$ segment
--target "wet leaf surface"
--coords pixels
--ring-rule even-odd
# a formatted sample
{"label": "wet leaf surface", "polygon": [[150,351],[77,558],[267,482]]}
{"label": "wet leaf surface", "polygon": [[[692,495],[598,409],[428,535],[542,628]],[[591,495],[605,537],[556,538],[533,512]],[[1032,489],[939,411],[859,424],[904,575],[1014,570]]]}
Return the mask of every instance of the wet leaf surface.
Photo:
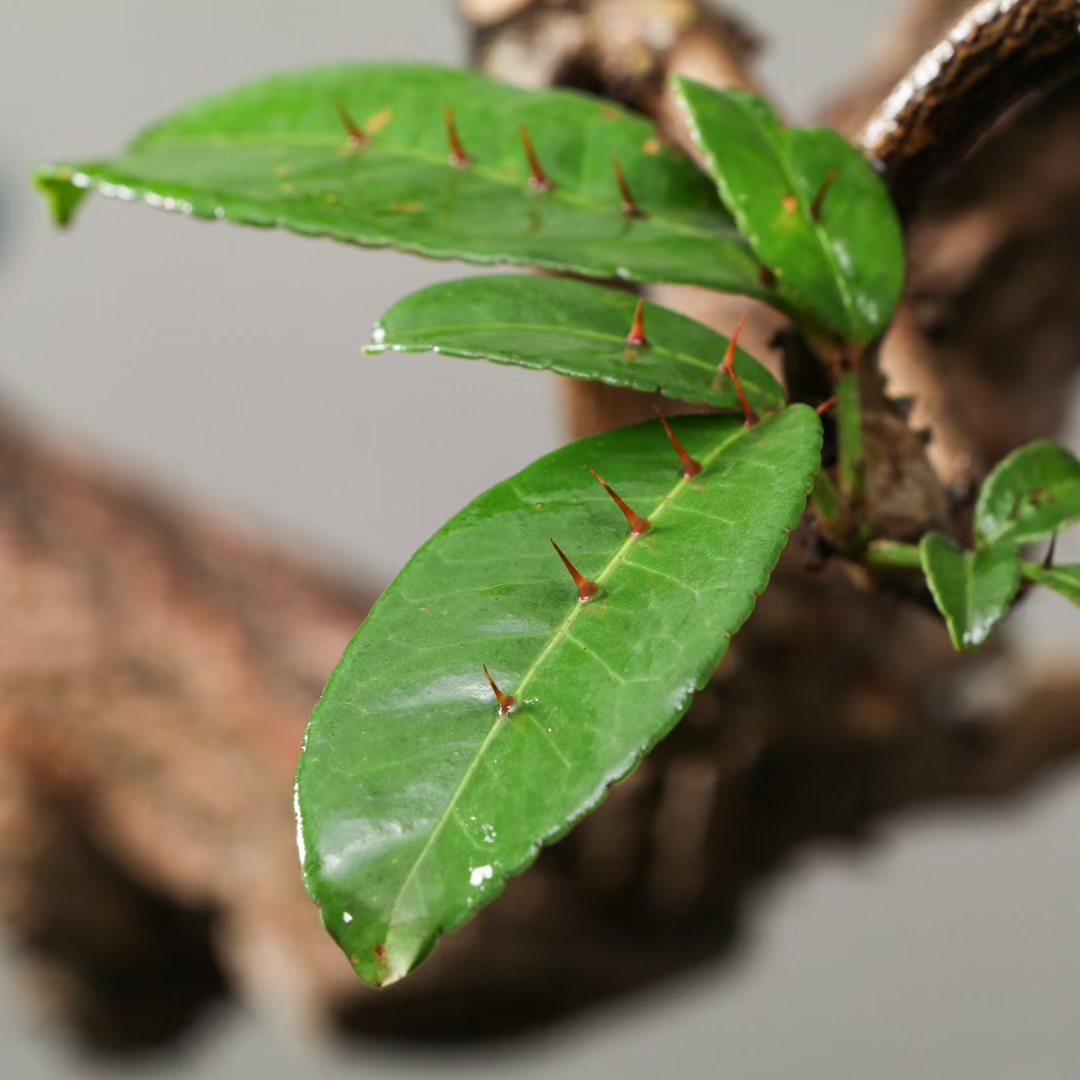
{"label": "wet leaf surface", "polygon": [[977,541],[994,544],[1006,541],[1015,545],[1049,537],[1067,524],[1080,520],[1080,461],[1065,447],[1049,441],[1038,441],[1016,450],[997,465],[983,485],[976,507],[974,525]]}
{"label": "wet leaf surface", "polygon": [[[434,351],[454,357],[476,358],[540,369],[644,391],[659,390],[670,397],[738,410],[740,404],[729,377],[717,373],[729,340],[698,322],[655,304],[644,302],[643,321],[648,343],[642,347],[628,344],[637,298],[624,292],[574,280],[534,276],[501,275],[475,277],[425,288],[395,304],[378,322],[369,352],[397,351],[414,352]],[[784,393],[776,379],[757,361],[739,349],[734,365],[753,407],[762,414],[784,406]]]}
{"label": "wet leaf surface", "polygon": [[848,344],[869,344],[883,333],[899,299],[904,277],[904,253],[899,221],[888,192],[868,161],[835,130],[784,127],[764,99],[738,89],[719,91],[687,79],[677,79],[676,89],[696,142],[727,206],[762,263],[775,275],[782,304],[806,322],[832,332]]}
{"label": "wet leaf surface", "polygon": [[[49,195],[57,220],[68,221],[83,194],[92,191],[204,217],[269,226],[371,246],[390,246],[437,258],[528,264],[597,277],[697,283],[721,290],[762,294],[758,264],[721,205],[712,184],[682,152],[663,142],[650,122],[599,99],[563,91],[525,91],[495,82],[474,72],[419,65],[339,65],[265,79],[189,107],[142,133],[117,157],[87,162],[46,165],[36,171],[37,184]],[[532,184],[520,129],[523,125],[553,189],[545,192]],[[448,107],[470,164],[454,164],[444,111]],[[617,160],[641,215],[626,214],[613,163]],[[351,143],[346,129],[350,122],[363,132]]]}
{"label": "wet leaf surface", "polygon": [[946,620],[954,646],[963,650],[975,649],[985,641],[996,624],[1008,611],[1018,591],[1020,580],[1020,561],[1015,549],[1007,544],[965,552],[943,534],[931,533],[924,538],[920,546],[921,561],[931,592],[940,611]]}
{"label": "wet leaf surface", "polygon": [[[813,410],[799,404],[748,428],[728,417],[681,417],[672,426],[703,470],[688,481],[662,428],[655,422],[610,432],[563,447],[480,496],[422,547],[373,609],[349,646],[313,714],[296,777],[304,878],[327,926],[364,979],[377,986],[399,980],[424,958],[443,932],[461,923],[534,859],[540,846],[565,834],[679,719],[750,612],[802,511],[818,465],[822,428]],[[650,526],[633,537],[622,513],[588,471],[593,467]],[[550,539],[598,589],[585,604]],[[516,699],[511,712],[502,716],[484,665],[501,692]]]}

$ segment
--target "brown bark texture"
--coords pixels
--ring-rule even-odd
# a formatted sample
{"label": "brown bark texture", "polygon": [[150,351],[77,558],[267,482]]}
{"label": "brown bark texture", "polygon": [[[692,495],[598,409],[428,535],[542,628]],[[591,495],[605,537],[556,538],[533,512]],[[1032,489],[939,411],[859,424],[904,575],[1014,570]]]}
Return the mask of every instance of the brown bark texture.
{"label": "brown bark texture", "polygon": [[[448,937],[414,977],[380,994],[362,988],[326,934],[299,881],[291,803],[292,774],[308,710],[367,605],[364,593],[47,442],[0,415],[0,913],[23,956],[27,981],[96,1048],[122,1050],[175,1038],[214,997],[233,992],[285,1025],[410,1040],[490,1038],[519,1032],[730,954],[753,891],[805,845],[828,836],[865,844],[875,822],[905,806],[1004,800],[1071,762],[1080,746],[1080,686],[1071,673],[1028,675],[1000,644],[975,657],[957,656],[914,583],[901,575],[875,580],[830,557],[812,528],[802,529],[757,610],[683,723],[597,811],[462,930]],[[888,140],[871,144],[900,196],[910,240],[910,287],[895,328],[867,366],[868,487],[880,533],[894,536],[936,520],[962,533],[972,480],[1013,447],[1061,426],[1080,347],[1080,90],[1040,24],[1008,87],[995,86],[978,131],[950,105],[996,57],[983,38],[926,85],[912,113],[890,106]],[[586,87],[673,122],[664,79],[673,69],[719,84],[756,85],[751,62],[761,42],[742,22],[693,0],[461,0],[475,27],[475,62],[512,82]],[[961,11],[955,0],[921,0],[874,69],[829,115],[852,135]],[[568,428],[579,434],[652,415],[649,396],[567,380]],[[665,288],[663,299],[726,329],[747,302]],[[782,321],[754,307],[750,346],[778,369],[783,358],[769,347]],[[1008,23],[995,46],[1013,56],[1025,28]],[[942,150],[959,124],[967,153],[944,163]]]}

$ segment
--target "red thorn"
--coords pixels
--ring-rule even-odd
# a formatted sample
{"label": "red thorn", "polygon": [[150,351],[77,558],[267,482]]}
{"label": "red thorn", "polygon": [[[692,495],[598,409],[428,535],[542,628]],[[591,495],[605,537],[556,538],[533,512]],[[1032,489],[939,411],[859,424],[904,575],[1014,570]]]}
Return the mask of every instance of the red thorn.
{"label": "red thorn", "polygon": [[347,140],[350,146],[357,148],[364,147],[368,143],[368,138],[363,131],[354,121],[341,100],[336,100],[336,107],[341,122],[347,133]]}
{"label": "red thorn", "polygon": [[643,299],[638,299],[635,310],[631,329],[625,340],[627,344],[637,347],[649,347],[649,342],[645,332],[643,315],[644,303]]}
{"label": "red thorn", "polygon": [[1053,568],[1055,554],[1058,537],[1058,533],[1054,533],[1052,537],[1041,568],[1048,571]]}
{"label": "red thorn", "polygon": [[586,578],[577,570],[552,538],[551,543],[571,576],[578,591],[578,601],[583,603],[590,599],[596,592],[598,587],[597,583]]}
{"label": "red thorn", "polygon": [[740,401],[744,416],[744,426],[751,426],[757,422],[759,418],[750,405],[734,366],[734,360],[737,344],[746,323],[746,316],[742,316],[731,338],[721,367],[730,377]]}
{"label": "red thorn", "polygon": [[483,670],[499,704],[499,715],[503,716],[510,712],[515,703],[516,698],[501,691],[495,683],[486,666],[483,666]]}
{"label": "red thorn", "polygon": [[782,196],[782,204],[785,212],[789,214],[795,213],[798,208],[798,202],[796,198],[793,194],[787,193]]}
{"label": "red thorn", "polygon": [[693,459],[684,448],[672,429],[666,417],[657,404],[655,410],[683,466],[683,477],[688,480],[699,474],[702,468],[701,464]]}
{"label": "red thorn", "polygon": [[819,222],[821,218],[822,209],[825,198],[830,188],[837,178],[838,174],[837,168],[833,167],[829,171],[815,197],[812,204],[810,213],[812,218],[815,222]]}
{"label": "red thorn", "polygon": [[380,942],[373,947],[373,953],[377,961],[381,963],[385,962],[387,957],[387,951],[385,945]]}
{"label": "red thorn", "polygon": [[627,505],[596,471],[590,467],[589,470],[597,481],[601,484],[625,516],[631,528],[631,536],[637,536],[643,534],[649,527],[649,521],[632,511]]}
{"label": "red thorn", "polygon": [[444,118],[450,149],[449,161],[452,166],[459,167],[467,167],[473,163],[473,159],[466,153],[460,140],[452,107],[448,103],[444,108]]}
{"label": "red thorn", "polygon": [[621,211],[626,217],[639,218],[646,216],[634,199],[628,185],[625,175],[617,158],[613,158],[613,167],[622,202]]}
{"label": "red thorn", "polygon": [[555,186],[544,171],[540,163],[527,128],[522,124],[519,129],[520,136],[530,170],[529,186],[533,191],[545,193],[552,191]]}
{"label": "red thorn", "polygon": [[777,284],[777,278],[774,272],[766,266],[762,265],[759,269],[758,276],[759,284],[764,288],[773,289]]}
{"label": "red thorn", "polygon": [[816,407],[815,411],[819,417],[824,415],[827,411],[835,405],[837,399],[835,395],[823,402]]}

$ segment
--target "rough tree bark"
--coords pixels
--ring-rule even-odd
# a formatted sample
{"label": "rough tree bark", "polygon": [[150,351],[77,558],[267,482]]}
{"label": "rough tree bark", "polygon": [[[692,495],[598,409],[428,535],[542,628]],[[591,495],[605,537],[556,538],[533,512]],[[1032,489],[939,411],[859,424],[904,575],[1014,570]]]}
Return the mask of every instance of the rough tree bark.
{"label": "rough tree bark", "polygon": [[[217,993],[237,992],[285,1024],[351,1028],[377,1037],[456,1038],[506,1034],[722,956],[735,938],[746,897],[799,846],[824,835],[861,839],[874,819],[906,805],[1008,797],[1080,750],[1079,684],[1066,672],[1032,685],[1000,646],[975,659],[954,655],[937,620],[922,607],[833,563],[811,574],[797,546],[689,717],[597,812],[462,931],[448,938],[413,979],[378,995],[358,985],[299,886],[290,798],[293,765],[307,711],[365,607],[364,594],[59,451],[0,416],[0,911],[47,998],[97,1046],[120,1048],[172,1037]],[[911,244],[911,279],[905,308],[880,357],[888,396],[871,366],[885,504],[898,469],[917,479],[929,507],[961,528],[966,480],[1016,445],[1059,426],[1080,351],[1080,135],[1080,90],[1068,81],[1026,101],[948,173],[935,164],[903,187]],[[715,82],[752,84],[753,33],[695,0],[462,0],[477,28],[476,61],[517,81],[585,86],[670,120],[663,76],[673,69]],[[962,6],[953,0],[922,0],[883,63],[830,114],[852,134],[919,54],[938,40]],[[647,397],[568,382],[570,428],[585,432],[649,414]],[[723,328],[747,305],[681,289],[662,295]],[[915,392],[914,425],[933,429],[928,458],[890,399]],[[764,359],[778,320],[757,311],[755,345]]]}

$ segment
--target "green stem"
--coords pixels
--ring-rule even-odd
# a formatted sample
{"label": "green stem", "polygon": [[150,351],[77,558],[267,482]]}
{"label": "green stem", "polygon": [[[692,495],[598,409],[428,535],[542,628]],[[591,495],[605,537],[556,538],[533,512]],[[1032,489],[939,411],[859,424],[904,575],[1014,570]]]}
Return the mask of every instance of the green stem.
{"label": "green stem", "polygon": [[837,488],[827,473],[819,469],[811,496],[812,501],[823,523],[832,531],[840,533],[844,518],[844,511]]}
{"label": "green stem", "polygon": [[839,487],[849,506],[858,511],[862,498],[864,463],[861,410],[859,396],[859,375],[857,370],[849,370],[841,374],[835,386],[837,400],[836,411],[839,461],[838,465]]}
{"label": "green stem", "polygon": [[864,561],[867,565],[886,568],[921,569],[921,560],[919,546],[891,541],[876,541],[867,548],[864,557]]}

